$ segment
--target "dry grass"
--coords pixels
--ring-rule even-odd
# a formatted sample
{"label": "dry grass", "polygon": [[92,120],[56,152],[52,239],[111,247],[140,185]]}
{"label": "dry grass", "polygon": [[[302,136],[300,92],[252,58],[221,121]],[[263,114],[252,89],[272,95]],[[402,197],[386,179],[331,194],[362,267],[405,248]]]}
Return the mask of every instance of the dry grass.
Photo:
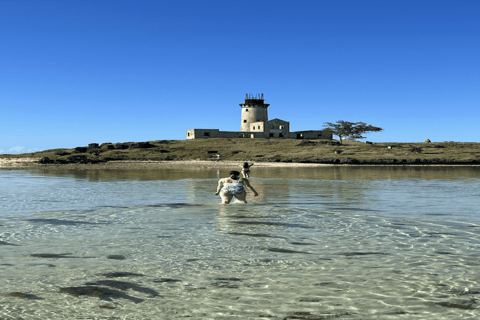
{"label": "dry grass", "polygon": [[93,161],[130,160],[153,161],[178,160],[211,160],[216,159],[215,151],[220,155],[220,160],[267,162],[301,162],[330,163],[333,158],[345,162],[349,159],[374,163],[380,160],[392,161],[433,160],[438,159],[449,162],[470,162],[480,161],[480,143],[385,143],[367,144],[356,141],[346,141],[340,146],[332,146],[325,144],[328,140],[310,140],[306,145],[298,146],[304,140],[286,139],[282,140],[278,139],[212,138],[210,139],[184,140],[165,140],[149,141],[155,147],[143,149],[109,149],[105,144],[96,149],[90,149],[84,153],[74,153],[74,149],[56,149],[27,154],[15,155],[1,155],[0,157],[6,159],[16,159],[20,162],[22,158],[38,158],[47,157],[53,160],[64,160],[73,155],[84,155]]}

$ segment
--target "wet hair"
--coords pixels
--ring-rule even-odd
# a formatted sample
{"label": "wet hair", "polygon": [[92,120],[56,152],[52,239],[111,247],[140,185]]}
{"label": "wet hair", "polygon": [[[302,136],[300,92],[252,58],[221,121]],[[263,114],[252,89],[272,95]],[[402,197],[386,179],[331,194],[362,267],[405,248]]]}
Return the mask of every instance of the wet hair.
{"label": "wet hair", "polygon": [[229,175],[230,173],[230,175],[239,176],[240,174],[240,172],[236,171],[230,171]]}

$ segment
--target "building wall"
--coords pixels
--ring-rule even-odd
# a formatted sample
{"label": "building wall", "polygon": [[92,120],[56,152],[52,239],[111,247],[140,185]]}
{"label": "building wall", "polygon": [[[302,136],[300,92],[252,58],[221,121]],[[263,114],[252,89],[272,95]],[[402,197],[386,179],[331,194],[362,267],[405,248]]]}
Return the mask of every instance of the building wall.
{"label": "building wall", "polygon": [[264,132],[265,130],[264,122],[262,121],[258,121],[260,122],[254,122],[250,123],[250,126],[248,131],[251,132],[257,133],[258,132]]}
{"label": "building wall", "polygon": [[223,131],[218,130],[220,129],[191,129],[187,130],[187,139],[211,138],[233,138],[244,137],[242,136],[244,135],[239,132]]}
{"label": "building wall", "polygon": [[268,121],[265,126],[265,136],[269,138],[289,138],[290,134],[290,123],[277,118]]}
{"label": "building wall", "polygon": [[307,131],[301,131],[291,132],[290,134],[290,138],[295,139],[332,139],[332,135],[327,133],[327,132],[320,130],[309,130]]}
{"label": "building wall", "polygon": [[239,104],[242,108],[241,119],[241,126],[240,131],[245,132],[250,131],[250,127],[252,123],[257,122],[264,122],[268,121],[268,104],[263,104],[263,100],[246,100],[244,104]]}
{"label": "building wall", "polygon": [[[302,139],[332,139],[332,135],[320,130],[299,131],[293,132],[289,132],[289,122],[278,119],[274,119],[266,123],[265,130],[258,129],[258,125],[262,127],[263,122],[257,122],[252,124],[252,126],[256,126],[257,129],[245,132],[225,131],[221,131],[218,129],[191,129],[187,130],[187,139],[212,138],[279,138]],[[274,128],[271,128],[272,124]],[[282,126],[282,128],[278,127]]]}

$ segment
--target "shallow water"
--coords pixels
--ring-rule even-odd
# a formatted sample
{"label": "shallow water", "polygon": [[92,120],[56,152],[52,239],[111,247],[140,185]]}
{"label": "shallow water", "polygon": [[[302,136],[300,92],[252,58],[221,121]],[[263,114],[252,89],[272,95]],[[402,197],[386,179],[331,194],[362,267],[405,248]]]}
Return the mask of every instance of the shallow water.
{"label": "shallow water", "polygon": [[214,195],[218,178],[227,175],[223,170],[147,171],[98,171],[52,172],[0,171],[0,319],[173,319],[186,317],[212,319],[236,318],[269,319],[435,319],[478,318],[480,314],[480,215],[480,171],[471,167],[364,168],[345,167],[341,168],[255,168],[251,183],[261,195],[255,198],[249,195],[247,205],[236,203],[223,207]]}

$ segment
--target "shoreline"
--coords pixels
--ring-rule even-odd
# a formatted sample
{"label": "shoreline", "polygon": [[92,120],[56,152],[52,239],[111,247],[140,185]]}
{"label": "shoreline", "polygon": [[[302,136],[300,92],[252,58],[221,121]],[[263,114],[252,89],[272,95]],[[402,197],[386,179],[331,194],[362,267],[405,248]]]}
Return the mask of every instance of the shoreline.
{"label": "shoreline", "polygon": [[[64,164],[43,164],[39,163],[40,158],[14,158],[6,159],[4,158],[0,160],[0,170],[40,170],[44,171],[49,170],[148,170],[180,169],[185,170],[195,170],[219,168],[230,167],[239,167],[242,162],[238,161],[218,160],[220,161],[206,160],[170,160],[166,161],[140,160],[118,160],[99,163],[93,163],[80,164],[76,163]],[[415,163],[407,164],[403,163],[377,164],[354,164],[342,163],[336,164],[314,163],[286,162],[260,162],[254,162],[255,167],[260,167],[273,168],[277,167],[288,168],[304,168],[327,167],[387,167],[385,166],[395,167],[480,167],[480,164],[435,164]]]}

